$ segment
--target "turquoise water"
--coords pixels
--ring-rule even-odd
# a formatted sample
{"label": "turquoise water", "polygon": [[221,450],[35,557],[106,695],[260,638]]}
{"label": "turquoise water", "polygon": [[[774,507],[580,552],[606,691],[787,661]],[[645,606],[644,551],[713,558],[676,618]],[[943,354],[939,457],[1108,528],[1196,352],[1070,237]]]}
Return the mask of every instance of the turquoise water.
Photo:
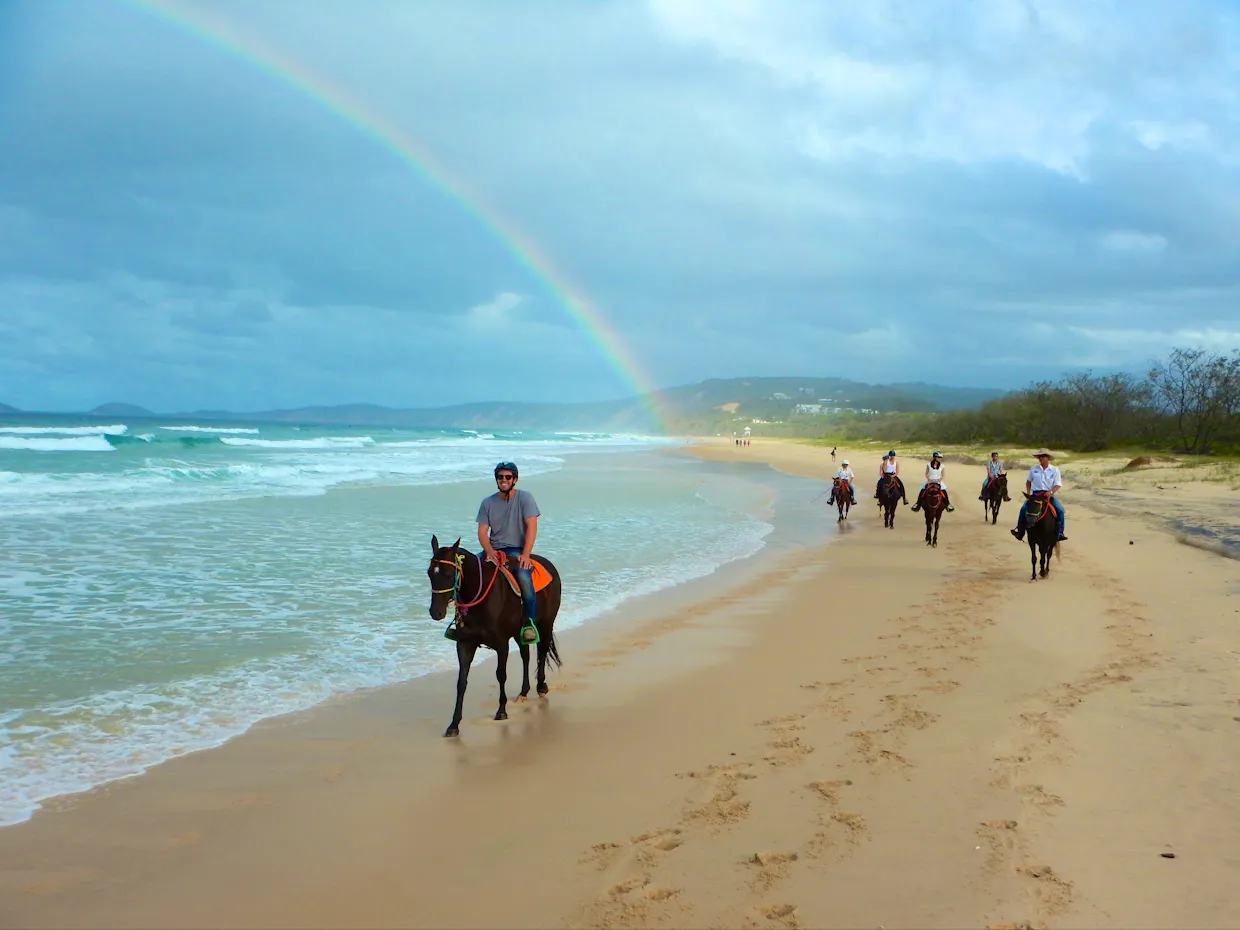
{"label": "turquoise water", "polygon": [[429,594],[425,573],[431,534],[476,544],[474,516],[496,460],[514,459],[543,510],[538,549],[555,560],[566,582],[558,629],[578,625],[635,596],[698,577],[761,549],[773,529],[771,514],[780,495],[799,497],[807,485],[769,471],[708,466],[656,451],[669,441],[602,434],[480,434],[469,431],[336,428],[230,424],[225,430],[202,424],[0,420],[0,522],[4,535],[0,593],[0,825],[25,820],[46,798],[125,777],[184,752],[219,744],[263,718],[313,705],[334,695],[452,667],[455,653],[427,614]]}

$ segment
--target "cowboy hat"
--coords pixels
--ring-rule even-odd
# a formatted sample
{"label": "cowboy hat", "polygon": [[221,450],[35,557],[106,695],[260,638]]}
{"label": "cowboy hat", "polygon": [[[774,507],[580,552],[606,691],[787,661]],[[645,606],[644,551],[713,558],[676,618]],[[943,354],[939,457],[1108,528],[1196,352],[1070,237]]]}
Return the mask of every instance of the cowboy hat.
{"label": "cowboy hat", "polygon": [[1035,457],[1040,457],[1044,455],[1049,457],[1052,459],[1054,458],[1054,454],[1046,447],[1042,447],[1034,453]]}

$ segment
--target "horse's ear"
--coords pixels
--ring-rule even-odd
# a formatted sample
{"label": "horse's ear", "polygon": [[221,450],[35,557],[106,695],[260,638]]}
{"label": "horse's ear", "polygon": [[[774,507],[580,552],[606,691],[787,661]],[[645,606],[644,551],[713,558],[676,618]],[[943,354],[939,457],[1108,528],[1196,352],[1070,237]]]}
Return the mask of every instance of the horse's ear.
{"label": "horse's ear", "polygon": [[1024,497],[1028,500],[1029,499],[1031,499],[1031,496],[1029,492],[1022,492]]}
{"label": "horse's ear", "polygon": [[436,535],[432,535],[431,543],[432,551],[433,555],[438,553],[439,549],[439,543]]}
{"label": "horse's ear", "polygon": [[458,550],[460,546],[461,538],[462,537],[458,537],[458,540],[454,543],[452,547],[454,550]]}

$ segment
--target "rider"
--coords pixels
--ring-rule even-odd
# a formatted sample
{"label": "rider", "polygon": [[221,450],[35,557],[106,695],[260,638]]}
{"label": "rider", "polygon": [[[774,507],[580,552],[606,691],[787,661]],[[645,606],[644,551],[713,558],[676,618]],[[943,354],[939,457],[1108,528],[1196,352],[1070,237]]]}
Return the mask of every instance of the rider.
{"label": "rider", "polygon": [[519,585],[528,628],[534,627],[536,618],[536,595],[531,574],[532,564],[531,554],[534,546],[540,512],[532,493],[515,488],[520,474],[515,463],[507,461],[495,464],[494,475],[498,491],[482,500],[476,519],[478,526],[478,538],[487,558],[497,565],[504,565],[507,555],[517,555],[517,566],[514,573]]}
{"label": "rider", "polygon": [[883,484],[889,475],[894,477],[895,482],[899,485],[904,505],[908,504],[906,493],[903,483],[899,476],[899,466],[895,449],[890,451],[882,457],[882,462],[879,469],[879,477],[874,497],[879,500]]}
{"label": "rider", "polygon": [[945,473],[945,466],[942,460],[942,453],[936,449],[932,454],[932,460],[926,465],[925,476],[926,480],[921,487],[917,500],[912,509],[915,513],[921,508],[922,500],[926,486],[930,483],[936,483],[940,486],[946,506],[947,512],[953,512],[955,508],[951,505],[947,491],[947,487],[943,480]]}
{"label": "rider", "polygon": [[[987,464],[987,474],[982,486],[981,492],[978,499],[984,501],[986,489],[992,481],[1005,474],[1003,463],[1000,461],[998,452],[992,452],[990,460]],[[1011,498],[1005,494],[1004,500],[1010,502]]]}
{"label": "rider", "polygon": [[[1026,493],[1030,494],[1040,491],[1048,491],[1058,516],[1058,537],[1060,541],[1066,541],[1064,508],[1056,496],[1062,485],[1062,479],[1058,468],[1050,463],[1054,456],[1046,447],[1042,447],[1035,453],[1038,463],[1031,467],[1026,483]],[[1010,531],[1018,540],[1022,540],[1026,531],[1025,520],[1028,501],[1021,505],[1018,517],[1018,525]]]}
{"label": "rider", "polygon": [[[857,503],[855,496],[854,482],[855,476],[851,468],[847,459],[842,459],[840,467],[833,478],[846,481],[849,489],[850,497],[850,504],[855,507]],[[828,501],[829,505],[835,503],[835,486],[833,482],[831,494]]]}

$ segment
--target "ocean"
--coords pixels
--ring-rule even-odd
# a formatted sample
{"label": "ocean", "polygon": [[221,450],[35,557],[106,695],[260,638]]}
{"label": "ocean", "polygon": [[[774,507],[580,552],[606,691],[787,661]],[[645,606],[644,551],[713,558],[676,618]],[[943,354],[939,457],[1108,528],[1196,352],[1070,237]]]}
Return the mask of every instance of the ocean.
{"label": "ocean", "polygon": [[635,597],[702,576],[756,553],[770,541],[777,509],[799,516],[798,542],[811,542],[827,528],[802,505],[821,487],[762,467],[711,465],[664,452],[675,440],[595,433],[520,433],[144,420],[108,423],[63,417],[0,420],[0,826],[27,820],[43,800],[130,776],[177,755],[220,744],[267,717],[309,707],[336,695],[455,667],[454,649],[428,615],[430,536],[477,546],[474,518],[480,499],[495,489],[490,473],[497,460],[514,460],[542,510],[537,550],[553,559],[565,580],[557,631],[587,622]]}

